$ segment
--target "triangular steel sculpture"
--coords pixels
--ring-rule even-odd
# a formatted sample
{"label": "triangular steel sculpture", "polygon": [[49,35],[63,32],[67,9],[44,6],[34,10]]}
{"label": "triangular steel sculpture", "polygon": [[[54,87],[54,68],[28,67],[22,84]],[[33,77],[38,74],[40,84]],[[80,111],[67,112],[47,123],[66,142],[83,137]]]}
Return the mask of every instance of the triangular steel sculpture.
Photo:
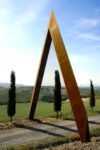
{"label": "triangular steel sculpture", "polygon": [[80,94],[75,77],[67,54],[62,38],[60,33],[59,28],[56,21],[53,11],[52,10],[49,22],[48,27],[46,38],[43,49],[43,51],[41,59],[39,68],[35,85],[33,92],[31,104],[31,107],[29,117],[30,120],[33,120],[35,112],[38,99],[41,86],[42,81],[45,68],[51,43],[53,41],[54,46],[58,60],[61,70],[66,88],[71,105],[72,109],[75,119],[77,127],[79,132],[80,138],[82,142],[89,142],[90,140],[90,136],[89,131],[87,114],[85,108],[81,99]]}

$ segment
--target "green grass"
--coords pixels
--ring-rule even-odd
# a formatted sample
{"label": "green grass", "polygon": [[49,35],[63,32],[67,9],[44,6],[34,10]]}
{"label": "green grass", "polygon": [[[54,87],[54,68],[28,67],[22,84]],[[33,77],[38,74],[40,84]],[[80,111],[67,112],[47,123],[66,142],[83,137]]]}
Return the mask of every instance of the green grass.
{"label": "green grass", "polygon": [[89,100],[85,101],[84,104],[85,107],[87,112],[88,116],[93,115],[100,114],[100,99],[96,99],[96,105],[93,109],[93,112],[92,112],[89,104]]}
{"label": "green grass", "polygon": [[[48,103],[40,101],[39,101],[37,105],[35,116],[36,117],[40,117],[51,116],[55,116],[55,113],[53,109],[53,103]],[[16,106],[16,114],[13,118],[14,120],[25,117],[28,117],[30,108],[30,103],[17,103]],[[1,105],[0,108],[0,122],[7,122],[9,121],[9,117],[7,115],[7,106],[5,105]],[[67,105],[63,104],[62,109],[63,113],[65,114],[65,113],[69,114],[71,110],[70,106],[68,103]]]}
{"label": "green grass", "polygon": [[[55,114],[53,107],[54,109],[53,103],[48,103],[40,101],[39,101],[37,105],[35,116],[36,118],[41,117],[51,116],[54,117],[56,116],[56,112]],[[17,103],[16,106],[16,114],[13,118],[13,120],[16,120],[22,118],[27,118],[29,114],[30,107],[30,103]],[[70,102],[63,102],[62,107],[62,119],[67,119],[65,118],[73,117],[72,111],[71,107]],[[97,99],[96,101],[96,105],[93,112],[92,113],[89,105],[89,101],[85,101],[84,103],[86,110],[89,116],[90,115],[100,114],[100,99]],[[9,121],[9,117],[7,115],[7,106],[5,105],[1,105],[0,108],[0,122],[7,122]]]}
{"label": "green grass", "polygon": [[[20,118],[27,117],[28,116],[29,108],[29,104],[27,103],[20,103],[16,105],[16,115],[12,118],[15,120]],[[0,108],[0,122],[8,122],[9,120],[9,118],[7,114],[7,105],[1,105]]]}

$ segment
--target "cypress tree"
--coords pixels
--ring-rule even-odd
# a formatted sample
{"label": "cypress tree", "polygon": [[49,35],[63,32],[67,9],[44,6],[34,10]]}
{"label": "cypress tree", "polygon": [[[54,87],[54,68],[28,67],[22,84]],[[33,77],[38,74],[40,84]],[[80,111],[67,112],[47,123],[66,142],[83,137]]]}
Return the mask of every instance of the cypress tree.
{"label": "cypress tree", "polygon": [[57,113],[57,119],[58,117],[58,113],[60,110],[61,112],[61,86],[59,73],[56,69],[55,74],[55,82],[54,95],[54,111],[56,111]]}
{"label": "cypress tree", "polygon": [[95,105],[95,98],[94,87],[91,79],[90,82],[90,106],[92,110],[93,113],[93,108]]}
{"label": "cypress tree", "polygon": [[13,70],[11,73],[11,77],[10,81],[11,81],[9,92],[8,106],[7,111],[9,118],[10,116],[11,124],[12,122],[12,117],[15,115],[16,111],[16,92],[15,79],[15,73]]}

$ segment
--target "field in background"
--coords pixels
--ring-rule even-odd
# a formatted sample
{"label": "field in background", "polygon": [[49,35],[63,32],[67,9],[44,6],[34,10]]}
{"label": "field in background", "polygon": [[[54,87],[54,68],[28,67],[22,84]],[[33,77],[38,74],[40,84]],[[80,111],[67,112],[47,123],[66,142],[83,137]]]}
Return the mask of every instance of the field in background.
{"label": "field in background", "polygon": [[[33,89],[32,87],[24,86],[19,86],[21,87],[17,87],[16,92],[16,102],[19,103],[29,103],[31,99]],[[44,86],[43,88],[42,86],[39,97],[39,101],[50,102],[50,103],[53,102],[54,98],[54,88],[51,86]],[[0,87],[0,105],[4,105],[7,104],[8,98],[8,88]],[[82,98],[88,98],[90,94],[89,88],[85,87],[84,88],[80,88],[80,93]],[[66,91],[64,87],[62,87],[62,100],[64,100],[68,99],[68,97],[66,93]],[[100,88],[95,88],[95,95],[96,99],[100,99]]]}
{"label": "field in background", "polygon": [[[41,117],[50,116],[55,117],[56,115],[55,111],[54,113],[53,98],[53,87],[47,86],[49,87],[42,87],[39,98],[39,100],[36,111],[35,117]],[[32,87],[18,87],[17,90],[17,94],[16,115],[14,116],[14,120],[21,118],[28,118],[29,111],[30,107],[30,103],[29,103],[31,98],[32,92]],[[94,112],[92,113],[90,109],[89,102],[89,88],[80,88],[81,96],[85,98],[84,103],[85,107],[87,111],[88,115],[99,114],[100,112],[100,89],[96,89],[95,91],[96,97],[96,107],[94,108]],[[8,99],[8,89],[6,88],[0,88],[0,122],[5,122],[9,121],[9,117],[7,115],[7,105],[3,105],[1,104],[6,104]],[[66,100],[62,102],[62,119],[64,119],[68,117],[73,117],[71,108],[70,103],[68,100]],[[62,88],[62,92],[63,98],[67,99],[66,98],[66,92],[65,88]]]}

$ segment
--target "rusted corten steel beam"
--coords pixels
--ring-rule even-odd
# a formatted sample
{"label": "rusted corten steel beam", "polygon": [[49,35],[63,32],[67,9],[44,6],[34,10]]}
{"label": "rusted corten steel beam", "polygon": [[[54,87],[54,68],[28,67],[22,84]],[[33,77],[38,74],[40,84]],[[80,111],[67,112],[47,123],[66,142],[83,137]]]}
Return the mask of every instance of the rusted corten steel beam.
{"label": "rusted corten steel beam", "polygon": [[50,20],[48,25],[48,29],[46,38],[45,43],[43,49],[43,53],[41,58],[40,65],[39,69],[35,86],[33,93],[31,107],[29,117],[29,119],[33,119],[34,117],[36,106],[38,100],[41,84],[43,77],[44,72],[46,63],[48,56],[49,51],[51,43],[52,40],[54,45],[54,46],[58,60],[61,70],[66,88],[71,105],[72,109],[75,119],[77,127],[79,132],[80,138],[82,142],[89,142],[90,140],[90,136],[89,131],[87,114],[82,100],[81,99],[79,89],[72,69],[68,56],[60,33],[59,28],[56,21],[53,11],[51,13]]}
{"label": "rusted corten steel beam", "polygon": [[50,49],[51,41],[51,37],[48,29],[47,33],[46,38],[44,45],[42,54],[40,63],[39,68],[37,75],[37,77],[35,85],[33,91],[31,103],[31,107],[29,117],[30,120],[33,120],[35,112],[38,99],[40,91],[42,81],[44,72],[45,71],[46,61],[47,63],[48,54]]}

